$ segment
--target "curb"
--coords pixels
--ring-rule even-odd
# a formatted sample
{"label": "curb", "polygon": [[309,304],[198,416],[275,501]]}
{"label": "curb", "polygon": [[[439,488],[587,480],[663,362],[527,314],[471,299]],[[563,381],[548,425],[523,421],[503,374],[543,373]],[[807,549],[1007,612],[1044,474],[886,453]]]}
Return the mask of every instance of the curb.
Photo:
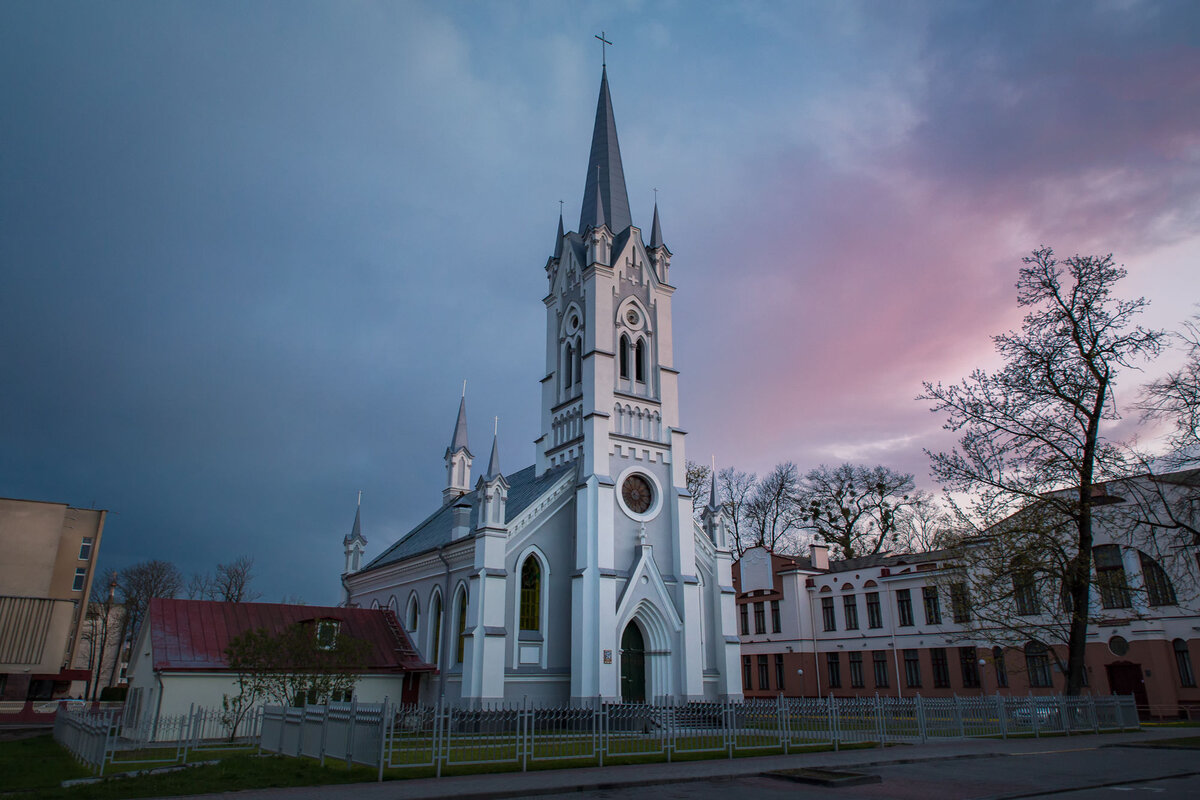
{"label": "curb", "polygon": [[1025,792],[984,797],[977,800],[1021,800],[1025,798],[1038,798],[1053,795],[1070,793],[1089,790],[1132,785],[1191,777],[1200,776],[1200,771],[1192,771],[1148,778],[1119,781],[1111,781],[1078,786],[1038,790],[1031,792]]}

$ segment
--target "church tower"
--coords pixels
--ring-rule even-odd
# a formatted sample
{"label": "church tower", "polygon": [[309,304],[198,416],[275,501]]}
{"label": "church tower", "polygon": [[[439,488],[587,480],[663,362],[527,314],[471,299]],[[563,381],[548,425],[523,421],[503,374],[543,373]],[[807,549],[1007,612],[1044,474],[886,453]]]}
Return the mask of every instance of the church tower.
{"label": "church tower", "polygon": [[[546,298],[546,372],[542,382],[542,433],[537,442],[537,473],[572,462],[577,468],[575,553],[572,574],[572,640],[571,697],[576,703],[599,698],[653,701],[657,698],[693,699],[740,696],[735,654],[733,683],[728,685],[726,642],[701,643],[702,615],[723,618],[718,602],[702,596],[701,586],[731,585],[728,574],[702,575],[697,566],[695,528],[685,474],[685,436],[678,419],[678,371],[674,368],[671,305],[675,288],[667,282],[671,254],[664,241],[656,202],[648,248],[631,216],[606,68],[602,74],[578,230],[564,233],[561,215],[553,253],[545,266],[550,287]],[[706,673],[722,685],[705,687]],[[644,670],[630,669],[634,661],[644,663]]]}

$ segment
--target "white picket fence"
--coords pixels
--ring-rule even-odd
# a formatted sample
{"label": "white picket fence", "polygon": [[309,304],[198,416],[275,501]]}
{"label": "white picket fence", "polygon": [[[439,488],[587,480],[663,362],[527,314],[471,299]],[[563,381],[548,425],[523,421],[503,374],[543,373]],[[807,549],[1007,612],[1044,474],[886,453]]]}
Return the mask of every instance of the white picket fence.
{"label": "white picket fence", "polygon": [[525,770],[532,761],[590,761],[602,765],[633,756],[660,755],[669,761],[677,754],[704,753],[731,756],[759,751],[788,752],[809,747],[862,743],[886,744],[972,737],[1086,733],[1139,728],[1134,697],[962,697],[927,699],[917,698],[784,698],[728,703],[693,703],[679,706],[604,704],[596,708],[556,708],[510,707],[479,709],[347,703],[291,708],[270,705],[263,710],[260,745],[261,751],[376,767],[381,781],[384,768],[427,767],[440,776],[444,767],[472,764],[518,764]]}
{"label": "white picket fence", "polygon": [[235,727],[220,710],[193,705],[186,714],[143,719],[135,723],[124,724],[119,710],[96,712],[65,708],[59,710],[55,718],[53,733],[55,740],[64,746],[81,762],[89,766],[100,776],[114,768],[140,769],[187,762],[189,753],[206,750],[257,749],[263,716],[262,707],[251,710]]}

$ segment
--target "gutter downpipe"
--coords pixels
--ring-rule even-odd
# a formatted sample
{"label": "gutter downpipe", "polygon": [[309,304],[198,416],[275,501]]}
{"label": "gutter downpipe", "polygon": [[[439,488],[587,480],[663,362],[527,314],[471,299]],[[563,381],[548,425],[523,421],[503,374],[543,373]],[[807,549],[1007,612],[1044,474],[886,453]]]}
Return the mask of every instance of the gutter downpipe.
{"label": "gutter downpipe", "polygon": [[897,699],[903,699],[903,688],[900,669],[899,654],[896,644],[896,635],[895,631],[896,627],[895,619],[890,613],[892,609],[891,600],[890,596],[892,592],[890,588],[882,587],[886,590],[882,593],[887,599],[887,605],[888,619],[892,620],[889,624],[890,633],[897,687]]}
{"label": "gutter downpipe", "polygon": [[439,634],[439,647],[437,667],[439,672],[439,706],[444,703],[446,675],[446,670],[441,666],[446,656],[447,622],[446,608],[449,589],[450,573],[450,566],[443,553],[447,544],[443,544],[438,547],[437,554],[444,566],[444,578],[440,612],[442,619]]}
{"label": "gutter downpipe", "polygon": [[821,687],[820,669],[819,658],[817,647],[817,633],[815,625],[814,608],[814,604],[813,600],[814,596],[815,586],[805,586],[809,597],[808,607],[809,606],[810,627],[812,635],[814,664],[814,675],[816,682],[817,693],[819,699],[823,698]]}

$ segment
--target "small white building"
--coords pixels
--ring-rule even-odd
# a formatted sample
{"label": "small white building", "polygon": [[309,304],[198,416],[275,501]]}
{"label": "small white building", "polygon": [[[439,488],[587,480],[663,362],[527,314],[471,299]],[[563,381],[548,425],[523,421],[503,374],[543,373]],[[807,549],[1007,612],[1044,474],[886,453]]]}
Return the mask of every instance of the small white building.
{"label": "small white building", "polygon": [[394,616],[389,610],[257,603],[236,603],[154,598],[137,637],[128,672],[129,688],[123,717],[125,729],[154,727],[157,719],[188,713],[192,706],[221,709],[223,697],[238,695],[237,675],[229,666],[225,653],[231,639],[259,628],[276,633],[294,624],[335,624],[337,636],[348,636],[367,642],[370,647],[366,668],[354,688],[354,698],[362,702],[416,702],[420,680],[434,668],[422,661]]}

